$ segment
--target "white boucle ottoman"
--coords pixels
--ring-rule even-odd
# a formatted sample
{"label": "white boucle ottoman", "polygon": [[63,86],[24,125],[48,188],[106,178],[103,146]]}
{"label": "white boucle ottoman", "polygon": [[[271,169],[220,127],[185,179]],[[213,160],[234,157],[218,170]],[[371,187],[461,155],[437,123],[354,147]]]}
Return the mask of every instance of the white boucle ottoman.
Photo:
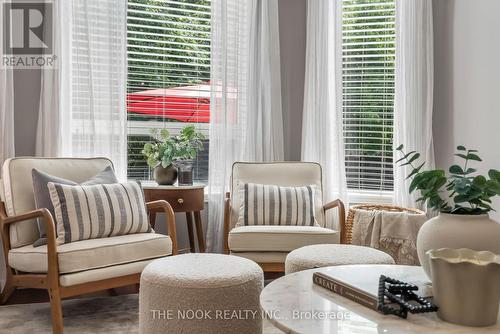
{"label": "white boucle ottoman", "polygon": [[314,268],[341,265],[356,264],[395,264],[394,260],[389,254],[373,248],[353,245],[335,244],[320,244],[316,245],[312,245],[299,248],[289,253],[286,258],[285,265],[285,273],[288,274],[299,271]]}
{"label": "white boucle ottoman", "polygon": [[217,254],[185,254],[155,260],[146,267],[141,274],[139,304],[139,333],[147,334],[154,333],[210,333],[217,334],[224,333],[253,334],[262,332],[262,319],[260,309],[259,298],[263,285],[263,271],[255,262],[241,257]]}

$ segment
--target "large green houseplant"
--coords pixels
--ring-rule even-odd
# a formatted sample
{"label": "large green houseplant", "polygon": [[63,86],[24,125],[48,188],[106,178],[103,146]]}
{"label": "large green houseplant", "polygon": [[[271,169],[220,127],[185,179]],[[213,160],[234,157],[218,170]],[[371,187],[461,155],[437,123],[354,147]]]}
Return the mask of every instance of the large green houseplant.
{"label": "large green houseplant", "polygon": [[473,164],[482,161],[477,150],[471,150],[459,145],[455,155],[462,163],[450,165],[448,172],[442,169],[424,170],[425,162],[419,161],[421,155],[416,151],[405,152],[402,144],[396,150],[400,152],[401,158],[395,162],[403,166],[409,166],[411,171],[406,179],[411,179],[409,192],[419,191],[420,197],[416,200],[425,204],[428,208],[440,212],[438,216],[427,221],[420,229],[417,240],[417,249],[420,261],[428,276],[431,277],[427,253],[430,249],[449,248],[468,248],[476,250],[487,250],[500,255],[500,225],[489,218],[488,213],[493,210],[492,198],[500,194],[500,171],[491,168],[486,176],[479,173]]}
{"label": "large green houseplant", "polygon": [[155,180],[160,184],[174,184],[177,178],[177,166],[184,163],[190,163],[196,156],[199,151],[203,150],[203,141],[205,138],[203,134],[197,131],[193,125],[188,125],[183,128],[178,135],[173,136],[167,129],[157,130],[158,129],[151,130],[154,140],[145,144],[142,153],[146,157],[148,165],[154,169]]}

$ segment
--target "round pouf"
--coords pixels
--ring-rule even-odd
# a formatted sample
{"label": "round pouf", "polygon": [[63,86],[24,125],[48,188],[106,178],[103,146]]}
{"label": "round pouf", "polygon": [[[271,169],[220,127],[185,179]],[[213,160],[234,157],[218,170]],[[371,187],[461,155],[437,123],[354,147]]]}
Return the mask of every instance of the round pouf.
{"label": "round pouf", "polygon": [[262,332],[262,320],[259,301],[260,293],[263,287],[263,273],[261,268],[253,261],[240,257],[217,254],[184,254],[155,260],[144,269],[141,276],[139,299],[139,332],[143,334],[159,333],[224,333],[253,334]]}
{"label": "round pouf", "polygon": [[318,245],[312,245],[299,248],[289,253],[286,258],[285,267],[285,273],[287,274],[303,270],[330,266],[354,264],[395,264],[394,260],[389,254],[373,248],[353,245],[335,244],[320,244]]}

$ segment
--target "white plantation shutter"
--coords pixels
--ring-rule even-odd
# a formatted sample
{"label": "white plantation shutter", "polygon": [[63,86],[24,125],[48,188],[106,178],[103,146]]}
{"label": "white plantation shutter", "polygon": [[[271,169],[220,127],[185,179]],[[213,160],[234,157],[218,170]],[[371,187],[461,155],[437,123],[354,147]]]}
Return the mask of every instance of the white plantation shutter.
{"label": "white plantation shutter", "polygon": [[348,189],[353,190],[393,191],[393,181],[392,141],[393,127],[395,51],[395,2],[379,0],[343,0],[343,53],[342,57],[343,67],[343,106],[346,174]]}
{"label": "white plantation shutter", "polygon": [[[127,47],[128,69],[127,92],[128,136],[128,178],[147,179],[151,178],[151,173],[141,153],[144,143],[151,139],[150,132],[153,128],[161,129],[166,128],[173,134],[177,134],[185,125],[192,124],[208,138],[208,108],[210,104],[210,51],[211,9],[210,0],[129,0],[127,14]],[[205,150],[199,153],[194,166],[194,178],[198,181],[206,181],[208,176],[208,141],[205,141]]]}

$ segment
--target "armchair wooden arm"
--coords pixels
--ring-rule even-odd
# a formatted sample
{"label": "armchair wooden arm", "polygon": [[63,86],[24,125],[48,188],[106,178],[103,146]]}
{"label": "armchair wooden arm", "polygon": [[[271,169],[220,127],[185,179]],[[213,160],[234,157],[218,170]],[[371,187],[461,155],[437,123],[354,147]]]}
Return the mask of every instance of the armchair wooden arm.
{"label": "armchair wooden arm", "polygon": [[42,218],[42,220],[45,224],[47,236],[48,271],[49,277],[51,273],[58,273],[58,264],[56,238],[56,227],[51,213],[45,208],[30,211],[22,214],[11,216],[6,216],[4,204],[3,201],[0,205],[0,213],[1,233],[3,244],[3,248],[5,263],[7,267],[7,273],[11,272],[8,262],[8,254],[11,248],[10,242],[9,227],[10,224],[37,218]]}
{"label": "armchair wooden arm", "polygon": [[[2,294],[0,302],[5,303],[16,287],[24,287],[47,288],[51,300],[60,300],[59,283],[59,274],[55,224],[52,215],[48,210],[44,208],[13,216],[6,216],[4,204],[3,201],[0,205],[0,215],[1,235],[3,243],[3,248],[6,271],[7,278],[6,285]],[[9,230],[9,225],[14,223],[36,218],[41,218],[45,224],[47,237],[47,248],[48,268],[45,280],[42,275],[32,275],[28,274],[20,275],[14,275],[14,270],[9,266],[8,255],[11,248]]]}
{"label": "armchair wooden arm", "polygon": [[147,211],[154,210],[163,210],[166,215],[167,230],[170,237],[172,241],[172,255],[178,255],[178,249],[176,233],[175,217],[174,212],[171,206],[167,201],[161,200],[157,200],[146,203]]}
{"label": "armchair wooden arm", "polygon": [[345,206],[343,202],[339,199],[330,202],[324,205],[323,208],[324,212],[334,208],[338,208],[339,223],[340,229],[341,234],[340,241],[342,244],[346,243],[347,237],[345,223]]}

